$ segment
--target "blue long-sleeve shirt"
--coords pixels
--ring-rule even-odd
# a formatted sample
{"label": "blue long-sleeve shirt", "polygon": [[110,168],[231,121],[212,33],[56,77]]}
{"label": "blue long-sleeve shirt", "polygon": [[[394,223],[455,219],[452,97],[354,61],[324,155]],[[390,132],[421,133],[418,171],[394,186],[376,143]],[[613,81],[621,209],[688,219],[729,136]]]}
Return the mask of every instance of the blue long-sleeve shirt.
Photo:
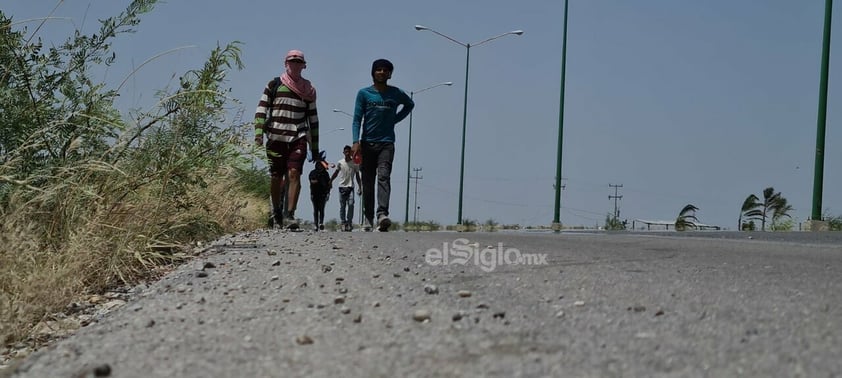
{"label": "blue long-sleeve shirt", "polygon": [[[395,142],[394,126],[408,116],[414,107],[414,103],[408,95],[397,87],[390,86],[382,93],[371,86],[359,90],[356,97],[352,128],[353,142]],[[401,110],[397,108],[402,104]]]}

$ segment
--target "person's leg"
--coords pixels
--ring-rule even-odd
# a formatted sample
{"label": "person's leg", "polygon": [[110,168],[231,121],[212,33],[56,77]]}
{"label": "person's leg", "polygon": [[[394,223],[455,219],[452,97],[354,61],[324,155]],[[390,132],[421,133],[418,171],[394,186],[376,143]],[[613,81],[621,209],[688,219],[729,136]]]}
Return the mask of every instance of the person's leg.
{"label": "person's leg", "polygon": [[354,223],[354,188],[348,188],[348,198],[346,202],[348,203],[348,216],[347,214],[348,219],[346,223],[348,226],[348,231],[351,231],[352,226],[350,225]]}
{"label": "person's leg", "polygon": [[386,231],[391,226],[391,222],[388,217],[389,215],[389,205],[391,188],[390,179],[394,154],[394,144],[390,143],[384,143],[380,149],[377,158],[377,198],[378,204],[377,211],[377,215],[380,231]]}
{"label": "person's leg", "polygon": [[295,218],[294,213],[297,208],[297,203],[301,189],[300,176],[306,157],[306,151],[307,143],[306,138],[301,138],[288,144],[287,175],[287,209],[293,226],[297,226],[294,220]]}
{"label": "person's leg", "polygon": [[340,210],[340,220],[342,225],[345,225],[348,218],[346,218],[346,210],[348,199],[348,191],[343,187],[338,188],[340,196],[339,198]]}
{"label": "person's leg", "polygon": [[284,176],[286,168],[286,161],[277,153],[269,149],[269,145],[267,143],[267,158],[269,163],[270,179],[270,200],[272,208],[272,218],[270,223],[275,226],[282,227],[283,219],[283,198]]}
{"label": "person's leg", "polygon": [[319,218],[318,202],[318,198],[316,196],[312,195],[311,196],[311,200],[313,208],[313,214],[314,230],[318,230]]}
{"label": "person's leg", "polygon": [[319,207],[319,218],[318,225],[320,230],[324,230],[324,225],[325,209],[327,200],[327,196],[325,196],[320,200]]}
{"label": "person's leg", "polygon": [[362,157],[361,172],[362,176],[364,216],[369,225],[373,225],[375,202],[374,198],[375,192],[375,181],[377,177],[377,150],[372,148],[371,144],[363,142],[361,146],[362,152]]}
{"label": "person's leg", "polygon": [[287,197],[288,204],[287,208],[290,218],[294,218],[294,213],[297,208],[297,203],[299,196],[301,187],[300,180],[300,170],[292,168],[288,170],[287,175],[289,182]]}
{"label": "person's leg", "polygon": [[273,175],[270,179],[270,191],[272,206],[274,210],[281,210],[282,201],[281,198],[282,193],[282,189],[284,182],[282,177],[278,177]]}

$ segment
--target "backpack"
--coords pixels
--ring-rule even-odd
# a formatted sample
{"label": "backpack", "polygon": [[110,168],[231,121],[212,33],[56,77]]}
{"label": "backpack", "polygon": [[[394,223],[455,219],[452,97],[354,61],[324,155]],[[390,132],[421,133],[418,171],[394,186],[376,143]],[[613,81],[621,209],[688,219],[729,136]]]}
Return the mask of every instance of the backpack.
{"label": "backpack", "polygon": [[269,104],[267,113],[266,118],[263,126],[265,132],[270,124],[272,110],[277,90],[281,84],[281,80],[280,77],[275,77],[272,81],[269,86],[270,92],[269,96],[268,103]]}

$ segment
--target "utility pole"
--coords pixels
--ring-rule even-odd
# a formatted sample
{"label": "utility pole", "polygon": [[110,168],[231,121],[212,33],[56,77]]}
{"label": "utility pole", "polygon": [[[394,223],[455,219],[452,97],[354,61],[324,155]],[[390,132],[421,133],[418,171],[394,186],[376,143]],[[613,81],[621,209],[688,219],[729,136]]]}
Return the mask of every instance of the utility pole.
{"label": "utility pole", "polygon": [[560,93],[559,104],[558,138],[557,143],[557,159],[555,183],[555,195],[554,216],[551,228],[556,232],[560,232],[562,226],[560,220],[561,198],[561,192],[565,187],[561,185],[562,175],[562,157],[564,116],[565,94],[565,87],[567,44],[568,18],[568,0],[565,0],[564,7],[562,45]]}
{"label": "utility pole", "polygon": [[417,219],[417,213],[418,207],[417,203],[418,193],[418,180],[423,179],[423,176],[420,176],[419,172],[422,171],[422,168],[413,168],[414,176],[410,176],[415,182],[414,206],[413,224],[418,232]]}
{"label": "utility pole", "polygon": [[622,183],[617,185],[611,184],[608,186],[614,188],[615,192],[614,196],[610,195],[608,196],[609,200],[614,199],[614,218],[616,221],[619,217],[619,211],[617,201],[618,199],[622,199],[623,195],[618,195],[618,189],[623,187]]}
{"label": "utility pole", "polygon": [[826,0],[825,8],[821,64],[820,88],[818,112],[816,145],[811,220],[809,227],[811,231],[816,231],[823,230],[827,227],[822,220],[821,214],[823,190],[824,164],[824,159],[826,128],[828,82],[830,51],[831,28],[832,14],[832,0]]}
{"label": "utility pole", "polygon": [[553,189],[559,194],[553,222],[550,228],[555,232],[560,232],[562,228],[562,225],[560,221],[561,195],[566,186],[565,184],[562,184],[564,178],[559,179],[557,175],[556,177],[555,184],[553,184]]}

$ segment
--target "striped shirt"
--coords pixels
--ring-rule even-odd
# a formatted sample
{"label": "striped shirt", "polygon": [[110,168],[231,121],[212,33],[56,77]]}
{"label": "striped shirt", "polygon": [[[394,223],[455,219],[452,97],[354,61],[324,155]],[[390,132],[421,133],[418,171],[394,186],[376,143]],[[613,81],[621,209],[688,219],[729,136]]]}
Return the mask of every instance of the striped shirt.
{"label": "striped shirt", "polygon": [[[274,82],[270,81],[265,87],[257,108],[254,121],[255,135],[266,134],[267,141],[283,142],[288,143],[304,137],[308,138],[309,145],[313,156],[317,156],[319,150],[318,146],[319,138],[319,124],[317,110],[315,101],[307,102],[281,83],[277,88],[273,104],[269,105],[270,87]],[[267,113],[271,114],[271,121],[266,125]]]}

